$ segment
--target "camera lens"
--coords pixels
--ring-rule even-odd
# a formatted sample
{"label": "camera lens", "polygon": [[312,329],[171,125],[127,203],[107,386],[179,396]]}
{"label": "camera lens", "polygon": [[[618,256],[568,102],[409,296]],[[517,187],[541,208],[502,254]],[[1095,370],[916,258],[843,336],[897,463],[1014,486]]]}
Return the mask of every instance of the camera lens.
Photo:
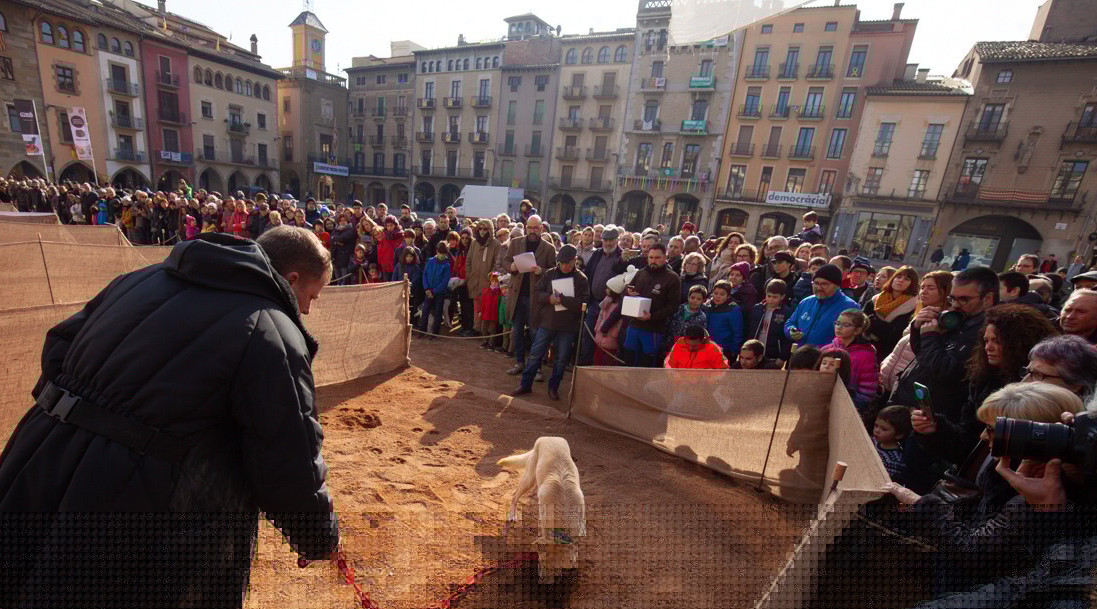
{"label": "camera lens", "polygon": [[1003,417],[997,417],[995,424],[994,438],[991,455],[998,457],[1009,456],[1013,465],[1025,458],[1044,460],[1055,458],[1067,459],[1071,455],[1073,448],[1073,429],[1067,425],[1043,423]]}
{"label": "camera lens", "polygon": [[939,314],[938,321],[939,326],[943,329],[948,330],[954,329],[960,326],[963,321],[963,314],[957,311],[945,311]]}

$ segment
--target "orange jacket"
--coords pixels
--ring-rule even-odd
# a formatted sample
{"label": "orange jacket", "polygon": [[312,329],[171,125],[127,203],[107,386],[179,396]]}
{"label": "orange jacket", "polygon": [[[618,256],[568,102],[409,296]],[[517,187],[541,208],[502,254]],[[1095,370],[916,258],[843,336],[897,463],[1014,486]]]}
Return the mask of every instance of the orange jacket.
{"label": "orange jacket", "polygon": [[666,367],[671,368],[716,369],[729,369],[729,362],[724,356],[720,347],[710,340],[706,340],[696,351],[691,351],[688,341],[685,337],[680,337],[675,343],[671,351],[664,362]]}

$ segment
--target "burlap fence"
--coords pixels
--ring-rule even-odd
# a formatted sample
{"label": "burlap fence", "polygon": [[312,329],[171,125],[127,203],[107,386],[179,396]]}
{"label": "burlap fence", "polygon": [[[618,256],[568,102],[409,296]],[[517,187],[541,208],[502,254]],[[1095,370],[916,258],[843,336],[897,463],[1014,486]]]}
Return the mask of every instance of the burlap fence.
{"label": "burlap fence", "polygon": [[52,242],[123,246],[130,246],[129,242],[118,228],[113,225],[94,226],[90,225],[75,225],[45,224],[0,218],[0,243],[26,242],[42,240]]}
{"label": "burlap fence", "polygon": [[29,212],[21,212],[0,208],[0,221],[31,223],[53,225],[60,225],[60,221],[56,214],[52,212],[47,213]]}

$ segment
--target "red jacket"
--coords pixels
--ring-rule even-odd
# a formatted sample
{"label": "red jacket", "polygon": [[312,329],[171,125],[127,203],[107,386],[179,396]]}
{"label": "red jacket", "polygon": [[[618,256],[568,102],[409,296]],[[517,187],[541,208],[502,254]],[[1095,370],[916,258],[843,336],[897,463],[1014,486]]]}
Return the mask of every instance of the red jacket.
{"label": "red jacket", "polygon": [[711,369],[729,369],[729,364],[719,346],[709,340],[702,344],[698,350],[691,351],[688,339],[683,336],[676,341],[670,353],[664,363],[666,368]]}
{"label": "red jacket", "polygon": [[394,271],[395,265],[395,250],[403,245],[403,233],[399,229],[391,232],[384,232],[382,238],[378,244],[378,263],[382,272],[390,274]]}
{"label": "red jacket", "polygon": [[248,220],[248,213],[241,211],[237,211],[232,214],[231,224],[232,232],[236,237],[245,237],[245,233]]}
{"label": "red jacket", "polygon": [[451,278],[455,278],[466,279],[466,259],[467,255],[465,251],[460,251],[455,255],[450,255]]}
{"label": "red jacket", "polygon": [[486,321],[498,321],[499,302],[501,297],[501,289],[492,290],[489,286],[482,290],[480,306],[481,316],[481,320]]}

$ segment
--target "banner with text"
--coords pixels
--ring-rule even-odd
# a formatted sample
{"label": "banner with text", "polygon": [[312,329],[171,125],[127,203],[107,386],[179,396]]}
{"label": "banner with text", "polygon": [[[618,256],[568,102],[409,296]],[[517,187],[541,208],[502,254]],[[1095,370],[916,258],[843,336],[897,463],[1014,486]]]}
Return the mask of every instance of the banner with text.
{"label": "banner with text", "polygon": [[85,108],[80,107],[72,107],[69,117],[70,126],[74,145],[78,159],[83,160],[92,160],[92,148],[88,126],[86,120]]}
{"label": "banner with text", "polygon": [[44,150],[41,137],[39,133],[34,100],[16,99],[13,102],[17,113],[19,117],[20,128],[25,146],[25,153],[29,156],[39,156],[44,155]]}
{"label": "banner with text", "polygon": [[349,176],[349,168],[345,166],[339,166],[318,162],[314,162],[314,170],[316,173],[340,176]]}
{"label": "banner with text", "polygon": [[806,207],[816,209],[825,209],[829,208],[831,194],[809,193],[798,193],[775,191],[769,191],[766,196],[765,203],[772,205],[799,207]]}

